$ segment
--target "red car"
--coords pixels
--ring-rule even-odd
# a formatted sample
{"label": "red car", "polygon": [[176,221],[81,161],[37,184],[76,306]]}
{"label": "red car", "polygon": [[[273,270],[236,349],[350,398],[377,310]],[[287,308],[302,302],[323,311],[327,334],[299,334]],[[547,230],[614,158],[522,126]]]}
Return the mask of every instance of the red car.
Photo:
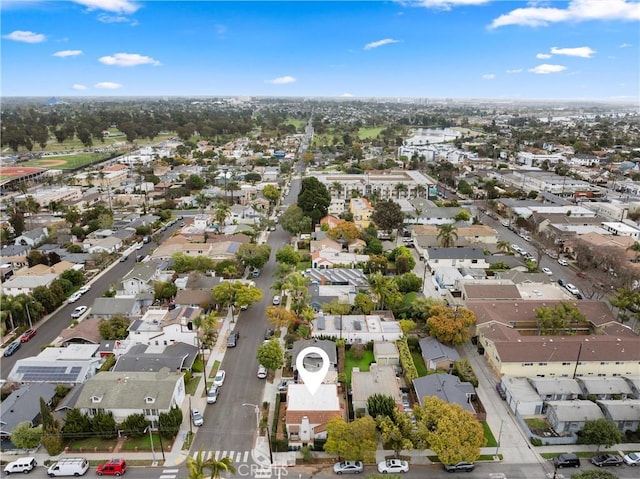
{"label": "red car", "polygon": [[22,335],[20,339],[20,340],[22,343],[27,342],[36,335],[36,330],[34,329],[27,329]]}
{"label": "red car", "polygon": [[127,465],[125,459],[112,459],[107,462],[96,467],[96,473],[98,476],[107,475],[111,475],[120,476],[126,473]]}

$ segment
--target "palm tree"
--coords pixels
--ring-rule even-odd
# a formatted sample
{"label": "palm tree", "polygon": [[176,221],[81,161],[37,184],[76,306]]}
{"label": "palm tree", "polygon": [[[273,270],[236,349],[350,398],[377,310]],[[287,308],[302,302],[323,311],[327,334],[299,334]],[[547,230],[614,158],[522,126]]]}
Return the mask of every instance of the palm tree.
{"label": "palm tree", "polygon": [[232,474],[236,474],[236,469],[234,465],[233,460],[229,457],[223,457],[219,460],[216,460],[214,456],[205,462],[205,467],[211,471],[210,479],[221,479],[221,472],[229,472]]}
{"label": "palm tree", "polygon": [[639,257],[640,257],[640,242],[636,241],[631,246],[626,249],[626,250],[630,250],[635,252],[635,262],[637,262]]}
{"label": "palm tree", "polygon": [[369,282],[371,291],[377,299],[379,308],[383,310],[385,302],[390,295],[395,292],[396,287],[393,278],[384,275],[379,271],[369,276]]}
{"label": "palm tree", "polygon": [[188,479],[205,479],[204,469],[209,461],[203,460],[203,451],[201,450],[194,456],[189,456],[187,459],[187,469],[189,473]]}
{"label": "palm tree", "polygon": [[304,301],[308,294],[307,284],[310,280],[298,272],[294,272],[285,277],[283,282],[282,289],[290,291],[295,302],[294,304],[296,313],[299,313],[299,311],[306,301]]}
{"label": "palm tree", "polygon": [[400,193],[402,192],[406,192],[408,188],[406,184],[402,183],[397,183],[394,187],[395,192],[396,190],[397,199],[401,198],[400,197]]}
{"label": "palm tree", "polygon": [[510,244],[508,241],[502,240],[498,242],[497,245],[498,250],[504,252],[504,253],[508,253],[510,249]]}
{"label": "palm tree", "polygon": [[413,189],[414,195],[414,197],[417,198],[422,197],[425,192],[426,192],[426,188],[422,185],[418,185]]}
{"label": "palm tree", "polygon": [[210,199],[207,195],[201,192],[194,197],[195,201],[201,209],[201,213],[204,213],[204,209],[209,205]]}
{"label": "palm tree", "polygon": [[330,190],[337,194],[338,199],[344,188],[342,184],[340,182],[336,181],[331,185]]}
{"label": "palm tree", "polygon": [[215,207],[215,216],[216,222],[220,225],[218,226],[223,226],[226,220],[230,213],[230,208],[228,204],[224,203],[217,203]]}
{"label": "palm tree", "polygon": [[441,246],[446,248],[455,246],[455,244],[458,238],[457,229],[453,224],[447,223],[449,224],[442,224],[437,227],[439,231],[437,238],[439,241]]}

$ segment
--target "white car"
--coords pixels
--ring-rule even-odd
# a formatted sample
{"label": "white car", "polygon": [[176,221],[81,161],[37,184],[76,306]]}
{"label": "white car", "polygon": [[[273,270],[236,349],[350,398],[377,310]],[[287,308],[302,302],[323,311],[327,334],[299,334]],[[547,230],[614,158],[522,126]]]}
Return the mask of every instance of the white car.
{"label": "white car", "polygon": [[384,474],[389,473],[405,473],[409,471],[409,465],[407,461],[396,459],[388,459],[388,460],[378,463],[377,468],[379,472]]}
{"label": "white car", "polygon": [[198,427],[203,425],[204,421],[203,417],[201,413],[198,409],[194,408],[192,410],[192,417],[193,425]]}
{"label": "white car", "polygon": [[503,227],[508,227],[510,226],[510,222],[507,220],[503,220],[505,221],[501,221],[503,222],[501,223]]}
{"label": "white car", "polygon": [[82,286],[78,291],[81,295],[86,293],[87,292],[91,289],[91,286],[89,285],[84,285],[86,286]]}
{"label": "white car", "polygon": [[214,378],[213,383],[214,386],[222,386],[225,380],[226,376],[226,372],[223,370],[219,370]]}
{"label": "white car", "polygon": [[542,270],[541,271],[547,275],[552,276],[553,274],[553,272],[548,268],[542,268]]}
{"label": "white car", "polygon": [[627,465],[632,466],[640,466],[640,452],[632,452],[623,456],[623,460]]}
{"label": "white car", "polygon": [[272,304],[275,305],[280,305],[281,299],[279,295],[277,295],[273,297]]}
{"label": "white car", "polygon": [[257,373],[257,377],[260,379],[266,379],[267,377],[267,370],[264,366],[260,364]]}
{"label": "white car", "polygon": [[568,284],[565,284],[565,288],[571,293],[575,295],[580,294],[580,292],[578,288],[574,285],[570,283],[566,283]]}
{"label": "white car", "polygon": [[561,258],[559,260],[558,258],[558,263],[563,266],[567,266],[569,265],[568,261],[564,260],[566,259]]}
{"label": "white car", "polygon": [[207,393],[207,403],[210,404],[217,402],[217,400],[219,393],[219,387],[214,385],[209,388],[209,389]]}
{"label": "white car", "polygon": [[73,312],[71,314],[71,318],[76,319],[80,318],[87,310],[89,308],[86,306],[80,306],[75,308]]}
{"label": "white car", "polygon": [[70,303],[73,303],[77,301],[81,298],[82,294],[79,291],[74,293],[68,298],[68,302]]}

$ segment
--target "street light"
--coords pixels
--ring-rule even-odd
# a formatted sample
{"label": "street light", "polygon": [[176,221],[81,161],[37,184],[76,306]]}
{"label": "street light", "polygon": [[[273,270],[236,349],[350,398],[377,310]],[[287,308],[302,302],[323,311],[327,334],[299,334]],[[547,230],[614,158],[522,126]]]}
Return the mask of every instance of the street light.
{"label": "street light", "polygon": [[151,430],[151,426],[149,425],[145,430],[144,432],[147,432],[148,429],[150,440],[151,448],[153,460],[153,462],[156,462],[155,452],[153,444],[152,434]]}
{"label": "street light", "polygon": [[25,302],[25,307],[27,314],[29,322],[29,326],[31,330],[33,328],[32,321],[29,308],[29,302],[27,302],[26,304]]}

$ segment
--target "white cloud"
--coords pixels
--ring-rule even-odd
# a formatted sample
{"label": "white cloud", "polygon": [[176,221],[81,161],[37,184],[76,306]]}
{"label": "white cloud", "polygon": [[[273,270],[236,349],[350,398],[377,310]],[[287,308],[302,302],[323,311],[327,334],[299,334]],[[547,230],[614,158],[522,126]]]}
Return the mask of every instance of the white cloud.
{"label": "white cloud", "polygon": [[377,41],[371,42],[367,44],[363,47],[364,50],[368,50],[373,49],[389,44],[399,43],[399,40],[391,39],[392,38],[388,38]]}
{"label": "white cloud", "polygon": [[348,98],[353,97],[353,94],[349,93],[344,93],[340,96]]}
{"label": "white cloud", "polygon": [[289,76],[285,76],[281,77],[275,78],[271,80],[267,80],[267,83],[276,84],[285,84],[294,83],[297,81],[295,77]]}
{"label": "white cloud", "polygon": [[73,0],[77,3],[87,7],[90,10],[102,10],[117,13],[133,14],[141,7],[135,2],[124,0]]}
{"label": "white cloud", "polygon": [[62,50],[64,51],[59,51],[54,53],[52,56],[56,57],[60,57],[64,58],[69,57],[78,56],[83,54],[82,50]]}
{"label": "white cloud", "polygon": [[536,58],[539,59],[548,59],[552,57],[552,55],[543,53],[538,53],[537,55],[536,53]]}
{"label": "white cloud", "polygon": [[631,44],[625,43],[621,43],[623,44],[619,45],[619,48],[627,48],[632,46]]}
{"label": "white cloud", "polygon": [[124,53],[117,53],[112,56],[106,56],[99,58],[100,62],[106,65],[114,66],[129,67],[147,64],[158,66],[162,64],[160,62],[150,57],[138,54]]}
{"label": "white cloud", "polygon": [[3,38],[10,40],[27,43],[39,43],[44,42],[46,38],[44,34],[39,34],[29,31],[25,31],[17,30],[3,36]]}
{"label": "white cloud", "polygon": [[627,21],[640,21],[640,3],[629,0],[571,0],[566,9],[541,6],[540,8],[534,4],[530,7],[518,8],[493,20],[488,28],[497,28],[510,25],[518,25],[534,27],[547,26],[552,23],[589,21],[598,20],[608,21],[612,20]]}
{"label": "white cloud", "polygon": [[226,34],[228,29],[227,28],[225,25],[221,24],[217,24],[213,26],[217,35],[222,36]]}
{"label": "white cloud", "polygon": [[584,58],[589,58],[596,53],[594,50],[589,47],[564,48],[553,47],[551,49],[551,53],[556,55],[560,55],[573,56]]}
{"label": "white cloud", "polygon": [[528,70],[531,72],[537,74],[544,74],[557,73],[566,70],[567,67],[562,65],[542,64]]}
{"label": "white cloud", "polygon": [[73,84],[72,87],[72,89],[82,91],[87,89],[87,86],[82,84]]}
{"label": "white cloud", "polygon": [[509,69],[511,70],[506,70],[506,73],[511,74],[521,73],[524,70],[522,69]]}
{"label": "white cloud", "polygon": [[494,74],[483,74],[481,77],[486,80],[492,80],[496,78],[496,75]]}
{"label": "white cloud", "polygon": [[132,27],[138,24],[137,21],[125,16],[119,15],[112,15],[100,13],[97,18],[99,22],[106,23],[131,23]]}
{"label": "white cloud", "polygon": [[123,85],[113,82],[99,82],[94,85],[95,88],[102,89],[117,89],[122,87]]}
{"label": "white cloud", "polygon": [[458,6],[481,5],[489,2],[491,0],[418,0],[417,2],[413,2],[409,3],[402,1],[400,2],[409,6],[417,6],[421,7],[448,10]]}

